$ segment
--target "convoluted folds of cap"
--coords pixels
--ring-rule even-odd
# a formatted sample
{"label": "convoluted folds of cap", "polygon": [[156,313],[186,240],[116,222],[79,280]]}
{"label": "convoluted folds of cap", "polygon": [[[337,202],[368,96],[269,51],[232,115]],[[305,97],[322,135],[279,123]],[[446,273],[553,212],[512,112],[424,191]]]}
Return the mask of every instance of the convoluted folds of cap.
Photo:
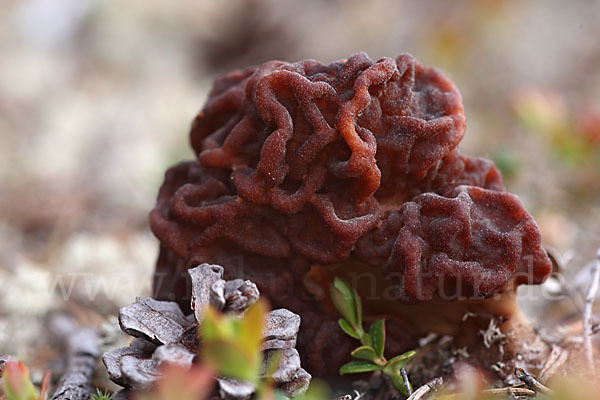
{"label": "convoluted folds of cap", "polygon": [[[405,303],[426,301],[448,282],[460,281],[465,294],[485,297],[503,289],[512,278],[517,283],[540,283],[551,272],[551,264],[541,246],[539,230],[516,196],[504,191],[499,172],[490,161],[461,155],[456,149],[466,129],[461,97],[454,85],[437,70],[423,66],[406,54],[373,62],[362,52],[345,60],[326,65],[313,60],[291,63],[273,61],[217,78],[205,106],[194,121],[190,140],[198,160],[177,165],[168,170],[151,218],[152,229],[170,257],[189,263],[206,262],[227,264],[227,251],[246,254],[255,280],[261,273],[274,272],[282,278],[306,273],[308,265],[340,263],[349,258],[358,259],[400,281]],[[163,253],[159,264],[176,267]],[[263,283],[261,291],[268,293],[273,287]]]}

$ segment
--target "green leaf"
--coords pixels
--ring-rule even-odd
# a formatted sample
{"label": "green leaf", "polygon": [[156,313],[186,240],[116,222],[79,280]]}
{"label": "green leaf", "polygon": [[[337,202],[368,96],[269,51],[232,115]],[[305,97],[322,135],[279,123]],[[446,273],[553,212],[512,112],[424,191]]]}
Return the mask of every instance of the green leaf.
{"label": "green leaf", "polygon": [[263,364],[266,364],[266,368],[264,376],[268,377],[272,377],[276,373],[280,366],[282,358],[282,350],[276,348],[267,358],[267,359],[263,361]]}
{"label": "green leaf", "polygon": [[359,335],[358,334],[350,324],[347,320],[346,320],[342,318],[338,320],[338,323],[341,329],[348,335],[356,339],[360,339]]}
{"label": "green leaf", "polygon": [[383,368],[385,374],[392,375],[392,376],[396,373],[408,363],[416,354],[415,350],[411,350],[401,355],[395,357],[388,361]]}
{"label": "green leaf", "polygon": [[213,308],[211,307],[206,309],[202,323],[200,332],[203,340],[208,341],[217,339],[223,336],[222,329],[223,324],[221,315]]}
{"label": "green leaf", "polygon": [[[393,385],[395,386],[395,388],[399,390],[404,396],[408,396],[409,391],[408,390],[400,373],[398,372],[397,372],[391,376]],[[412,385],[410,391],[412,392]],[[409,384],[410,386],[410,381]]]}
{"label": "green leaf", "polygon": [[362,346],[357,348],[351,352],[351,356],[358,359],[364,360],[373,361],[373,362],[378,358],[373,348],[369,346]]}
{"label": "green leaf", "polygon": [[356,330],[361,325],[358,323],[356,303],[354,292],[347,282],[340,278],[336,277],[330,289],[330,294],[333,302],[337,309],[344,317]]}
{"label": "green leaf", "polygon": [[385,322],[382,318],[372,323],[369,330],[369,337],[370,335],[372,345],[378,357],[383,357],[385,345]]}
{"label": "green leaf", "polygon": [[368,333],[365,333],[363,332],[360,338],[362,345],[367,346],[372,346],[372,342],[371,338]]}
{"label": "green leaf", "polygon": [[202,353],[203,361],[219,374],[237,379],[253,382],[258,382],[260,369],[262,362],[262,353],[260,349],[265,316],[267,307],[263,301],[258,301],[240,318],[222,314],[212,307],[207,308],[204,314],[201,330],[202,344]]}
{"label": "green leaf", "polygon": [[262,342],[265,318],[267,311],[267,307],[264,301],[260,300],[251,306],[241,320],[239,341],[247,353],[255,353],[257,357],[261,354],[259,348]]}
{"label": "green leaf", "polygon": [[327,384],[323,381],[316,379],[312,379],[308,389],[305,393],[293,396],[293,400],[321,400],[328,399],[332,398],[330,394],[330,390]]}
{"label": "green leaf", "polygon": [[216,340],[203,344],[202,353],[202,357],[204,362],[220,374],[224,376],[252,382],[256,382],[260,369],[260,358],[256,359],[254,354],[248,354],[242,346],[238,343],[227,341]]}
{"label": "green leaf", "polygon": [[353,294],[354,296],[355,310],[357,318],[357,326],[361,327],[362,329],[362,311],[363,313],[361,299],[356,290],[352,289]]}
{"label": "green leaf", "polygon": [[289,400],[289,396],[288,398],[282,391],[276,389],[273,393],[274,399],[275,400]]}
{"label": "green leaf", "polygon": [[381,367],[369,362],[365,361],[352,361],[345,364],[341,367],[339,371],[340,375],[355,373],[360,373],[381,370]]}

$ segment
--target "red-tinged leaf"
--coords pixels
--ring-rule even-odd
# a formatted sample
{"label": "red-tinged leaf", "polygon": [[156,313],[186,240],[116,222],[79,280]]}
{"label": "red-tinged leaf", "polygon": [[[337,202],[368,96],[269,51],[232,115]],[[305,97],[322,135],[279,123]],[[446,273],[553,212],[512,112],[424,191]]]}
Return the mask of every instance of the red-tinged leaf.
{"label": "red-tinged leaf", "polygon": [[49,371],[44,374],[40,388],[39,400],[46,400],[47,396],[48,389],[51,376],[51,371],[50,373]]}
{"label": "red-tinged leaf", "polygon": [[6,400],[38,400],[39,396],[38,392],[30,381],[29,372],[24,363],[10,361],[5,364],[2,381],[2,387]]}
{"label": "red-tinged leaf", "polygon": [[145,393],[140,393],[137,400],[194,400],[207,398],[212,391],[215,382],[213,372],[205,366],[201,366],[195,365],[188,369],[172,365],[169,365],[163,372],[163,378],[157,384],[152,391]]}

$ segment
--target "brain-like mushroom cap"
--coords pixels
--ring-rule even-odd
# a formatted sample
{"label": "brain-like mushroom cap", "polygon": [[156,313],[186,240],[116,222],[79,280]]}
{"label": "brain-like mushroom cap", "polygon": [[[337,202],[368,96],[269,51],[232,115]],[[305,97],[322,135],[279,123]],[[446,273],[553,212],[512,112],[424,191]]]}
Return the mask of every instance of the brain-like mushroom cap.
{"label": "brain-like mushroom cap", "polygon": [[438,294],[441,298],[452,299],[463,296],[472,299],[483,299],[506,287],[511,280],[516,284],[540,284],[550,271],[546,254],[540,245],[540,235],[534,220],[524,209],[519,199],[514,194],[488,190],[473,186],[458,186],[450,198],[432,193],[424,193],[405,203],[398,209],[387,211],[378,227],[363,236],[357,243],[354,253],[356,257],[373,266],[382,265],[389,279],[399,282],[394,296],[406,302],[426,301]]}
{"label": "brain-like mushroom cap", "polygon": [[[360,265],[379,271],[395,284],[397,303],[421,303],[437,296],[485,298],[516,284],[542,282],[551,271],[551,264],[541,244],[538,228],[517,197],[504,191],[500,174],[491,161],[462,155],[455,149],[464,134],[465,123],[461,97],[454,85],[435,69],[422,66],[407,54],[374,62],[362,53],[327,66],[312,60],[292,63],[274,61],[217,78],[206,104],[193,123],[190,140],[198,159],[169,168],[150,219],[152,230],[162,243],[155,281],[156,297],[189,303],[185,269],[204,262],[223,265],[227,279],[244,277],[253,280],[276,307],[286,307],[302,316],[302,325],[297,346],[314,374],[324,374],[345,360],[353,343],[345,340],[334,318],[323,312],[304,278],[320,273],[310,266]],[[397,328],[389,331],[388,347],[400,352],[414,345],[414,333]]]}
{"label": "brain-like mushroom cap", "polygon": [[[541,246],[538,228],[516,197],[503,191],[500,174],[490,161],[461,155],[455,148],[463,136],[465,124],[461,97],[454,85],[435,69],[424,67],[408,55],[372,61],[362,52],[345,60],[326,65],[310,60],[291,64],[275,61],[217,78],[206,105],[194,121],[190,140],[199,160],[181,164],[168,171],[151,219],[152,229],[165,248],[185,262],[213,262],[231,249],[267,260],[283,260],[300,256],[310,263],[333,264],[354,257],[383,270],[402,283],[405,302],[425,301],[457,279],[465,295],[486,296],[503,289],[514,276],[516,283],[540,283],[549,273],[552,266]],[[269,261],[255,267],[267,271]],[[306,268],[298,268],[298,274],[306,273]]]}

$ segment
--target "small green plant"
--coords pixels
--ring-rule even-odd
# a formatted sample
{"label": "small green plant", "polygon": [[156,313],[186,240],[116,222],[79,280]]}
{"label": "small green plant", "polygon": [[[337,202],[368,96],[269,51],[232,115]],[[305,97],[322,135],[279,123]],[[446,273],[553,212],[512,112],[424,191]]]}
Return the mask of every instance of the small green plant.
{"label": "small green plant", "polygon": [[110,392],[106,391],[105,392],[99,391],[101,390],[97,388],[96,390],[96,394],[92,394],[91,396],[91,400],[112,400],[112,395]]}
{"label": "small green plant", "polygon": [[45,374],[39,392],[30,380],[29,371],[24,362],[8,361],[2,371],[2,396],[0,396],[1,400],[44,400],[47,398],[46,394],[50,376],[49,372]]}
{"label": "small green plant", "polygon": [[380,371],[391,377],[394,386],[406,396],[413,390],[407,379],[406,384],[402,376],[402,370],[415,355],[415,351],[410,351],[387,360],[384,355],[385,343],[385,320],[381,319],[375,321],[371,324],[368,332],[364,330],[362,318],[362,304],[358,293],[344,280],[336,277],[330,289],[330,294],[333,302],[338,311],[342,314],[343,318],[338,320],[340,328],[348,335],[360,341],[362,345],[351,351],[351,356],[358,360],[349,362],[342,366],[338,372],[342,375],[347,374]]}
{"label": "small green plant", "polygon": [[[264,301],[258,301],[241,317],[234,315],[223,314],[210,306],[205,312],[200,331],[202,341],[201,355],[203,363],[219,375],[249,382],[256,388],[256,398],[261,400],[272,399],[278,400],[288,398],[281,392],[275,389],[271,379],[261,379],[261,369],[263,361],[262,352],[260,348],[263,340],[262,336],[265,318],[268,308]],[[305,393],[294,397],[294,400],[323,400],[328,398],[329,391],[326,385],[320,382],[313,382]],[[265,369],[272,372],[278,367],[280,359],[273,356]],[[268,371],[266,375],[271,375]]]}
{"label": "small green plant", "polygon": [[202,356],[204,363],[221,375],[250,382],[256,387],[260,386],[261,381],[259,377],[262,363],[262,354],[260,350],[265,315],[268,309],[264,302],[260,301],[249,308],[243,317],[239,318],[235,316],[223,314],[211,307],[206,310],[201,328],[202,346]]}

